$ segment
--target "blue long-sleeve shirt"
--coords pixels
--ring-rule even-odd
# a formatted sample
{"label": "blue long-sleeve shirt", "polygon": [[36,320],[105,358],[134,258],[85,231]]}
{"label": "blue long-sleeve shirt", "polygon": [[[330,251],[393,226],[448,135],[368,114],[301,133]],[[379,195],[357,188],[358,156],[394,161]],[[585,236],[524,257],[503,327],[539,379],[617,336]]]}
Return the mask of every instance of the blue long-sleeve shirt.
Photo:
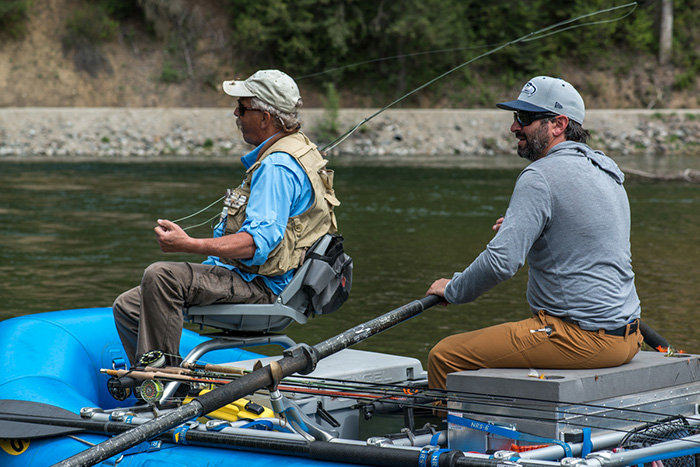
{"label": "blue long-sleeve shirt", "polygon": [[[262,265],[267,259],[269,254],[282,240],[289,217],[300,215],[312,206],[314,199],[313,187],[304,170],[292,156],[283,152],[275,152],[265,158],[252,176],[250,197],[246,210],[246,219],[239,232],[246,232],[253,237],[256,248],[253,258],[240,260],[247,265]],[[260,276],[273,293],[279,294],[291,280],[295,270],[291,270],[277,276]],[[221,262],[218,257],[210,256],[203,264],[212,264],[234,270],[246,281],[251,282],[258,274],[242,271],[235,267]],[[254,164],[264,143],[240,159],[247,170]],[[225,223],[220,223],[214,229],[214,237],[221,237]]]}

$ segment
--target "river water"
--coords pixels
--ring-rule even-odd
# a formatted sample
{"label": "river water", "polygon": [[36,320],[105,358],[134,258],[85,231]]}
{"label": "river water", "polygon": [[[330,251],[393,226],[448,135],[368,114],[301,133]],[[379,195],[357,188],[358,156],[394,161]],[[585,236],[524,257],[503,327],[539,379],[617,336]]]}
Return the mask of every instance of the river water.
{"label": "river water", "polygon": [[[157,218],[177,219],[203,208],[241,181],[244,172],[238,162],[207,161],[73,162],[3,162],[0,177],[0,320],[26,314],[63,309],[108,306],[121,291],[138,284],[144,266],[160,259],[202,261],[200,257],[160,253],[152,231]],[[521,164],[517,161],[508,168],[494,169],[369,166],[365,163],[333,161],[331,165],[336,169],[336,191],[343,204],[337,211],[341,233],[346,237],[346,249],[355,262],[352,296],[339,312],[314,319],[304,326],[293,324],[287,331],[295,340],[313,344],[422,296],[432,280],[462,269],[479,254],[493,234],[490,226],[505,210]],[[700,353],[700,331],[694,328],[700,307],[700,236],[700,186],[677,182],[660,182],[630,178],[626,184],[631,203],[633,263],[645,321],[677,347],[690,352]],[[529,312],[525,299],[526,271],[522,271],[472,304],[432,308],[419,316],[361,344],[357,348],[415,356],[425,363],[428,351],[441,337],[509,320],[523,319]],[[219,204],[192,220],[182,222],[185,226],[204,221],[219,212]],[[195,236],[210,236],[208,227],[198,227],[189,231]]]}

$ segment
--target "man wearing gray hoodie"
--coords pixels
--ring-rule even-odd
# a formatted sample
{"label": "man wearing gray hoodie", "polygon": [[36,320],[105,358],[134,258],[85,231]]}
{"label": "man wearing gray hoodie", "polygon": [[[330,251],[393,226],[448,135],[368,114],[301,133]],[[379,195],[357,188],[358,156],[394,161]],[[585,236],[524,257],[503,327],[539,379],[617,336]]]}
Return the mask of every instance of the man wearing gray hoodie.
{"label": "man wearing gray hoodie", "polygon": [[514,111],[514,121],[510,129],[518,140],[518,154],[532,162],[518,177],[506,214],[493,227],[497,233],[482,253],[464,271],[455,273],[451,279],[439,279],[432,284],[427,293],[441,296],[450,304],[471,302],[485,292],[514,275],[527,259],[529,267],[527,299],[533,315],[523,321],[506,323],[445,338],[431,350],[428,363],[429,385],[434,388],[445,388],[447,374],[456,371],[484,368],[594,368],[617,366],[629,362],[640,349],[642,338],[639,330],[640,304],[636,291],[631,263],[629,202],[623,185],[624,175],[612,159],[584,144],[590,134],[582,127],[585,111],[583,99],[568,82],[556,78],[537,76],[524,86],[517,100],[496,104],[500,108]]}

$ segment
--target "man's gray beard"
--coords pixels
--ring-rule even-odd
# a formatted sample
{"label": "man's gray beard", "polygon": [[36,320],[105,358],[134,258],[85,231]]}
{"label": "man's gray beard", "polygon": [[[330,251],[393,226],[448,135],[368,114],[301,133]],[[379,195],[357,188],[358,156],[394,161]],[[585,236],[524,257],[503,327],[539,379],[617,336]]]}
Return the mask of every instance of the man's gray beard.
{"label": "man's gray beard", "polygon": [[530,135],[526,141],[526,145],[523,149],[518,149],[517,153],[520,157],[525,158],[533,162],[546,154],[544,153],[549,143],[547,136],[548,126],[540,124],[540,128]]}

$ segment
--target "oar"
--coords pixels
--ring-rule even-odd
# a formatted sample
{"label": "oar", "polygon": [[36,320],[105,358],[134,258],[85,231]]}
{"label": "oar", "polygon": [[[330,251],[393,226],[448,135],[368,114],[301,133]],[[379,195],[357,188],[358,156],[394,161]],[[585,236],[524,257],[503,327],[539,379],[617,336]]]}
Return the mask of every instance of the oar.
{"label": "oar", "polygon": [[0,400],[0,439],[37,439],[87,431],[95,433],[120,433],[132,429],[134,425],[128,423],[111,421],[101,421],[85,419],[77,414],[59,407],[38,402],[15,400]]}
{"label": "oar", "polygon": [[640,319],[639,322],[640,331],[643,337],[644,341],[652,348],[657,351],[662,352],[666,352],[672,348],[666,339],[653,329]]}
{"label": "oar", "polygon": [[[79,432],[83,431],[83,427],[76,426],[74,422],[78,422],[82,420],[80,416],[62,408],[51,405],[36,402],[16,400],[0,400],[0,438],[13,439],[31,439],[48,437]],[[65,423],[56,425],[46,423],[45,420],[54,418],[65,421]]]}
{"label": "oar", "polygon": [[364,340],[417,315],[426,309],[439,303],[441,299],[434,294],[414,301],[367,322],[354,327],[313,347],[302,344],[294,347],[284,352],[284,357],[252,372],[231,383],[217,388],[203,395],[197,397],[191,402],[135,428],[103,442],[54,465],[53,467],[77,467],[92,466],[142,442],[146,441],[182,423],[218,409],[259,389],[277,384],[281,378],[296,373],[308,374],[313,370],[318,361],[341,350]]}
{"label": "oar", "polygon": [[[332,462],[342,458],[344,463],[388,467],[400,467],[408,465],[427,465],[431,459],[441,466],[457,466],[456,460],[464,455],[459,451],[438,450],[428,457],[428,461],[420,462],[423,452],[410,447],[397,447],[390,449],[378,446],[318,441],[309,442],[301,437],[296,438],[289,434],[271,438],[264,433],[256,434],[255,430],[235,429],[231,432],[212,432],[193,429],[182,434],[188,445],[210,447],[215,446],[222,449],[240,450],[288,456]],[[88,432],[104,434],[119,434],[131,429],[135,426],[128,423],[75,419],[76,415],[69,411],[65,418],[61,416],[44,418],[37,416],[11,414],[7,416],[0,413],[0,420],[10,419],[15,416],[25,420],[27,424],[69,426]],[[27,402],[23,407],[35,413],[55,409],[60,413],[63,409],[41,403]],[[172,442],[175,430],[170,430],[154,437],[165,442]],[[503,465],[502,461],[494,459],[491,463],[482,463],[480,467],[498,467]],[[11,403],[19,401],[1,401]],[[535,465],[531,467],[542,467]]]}

